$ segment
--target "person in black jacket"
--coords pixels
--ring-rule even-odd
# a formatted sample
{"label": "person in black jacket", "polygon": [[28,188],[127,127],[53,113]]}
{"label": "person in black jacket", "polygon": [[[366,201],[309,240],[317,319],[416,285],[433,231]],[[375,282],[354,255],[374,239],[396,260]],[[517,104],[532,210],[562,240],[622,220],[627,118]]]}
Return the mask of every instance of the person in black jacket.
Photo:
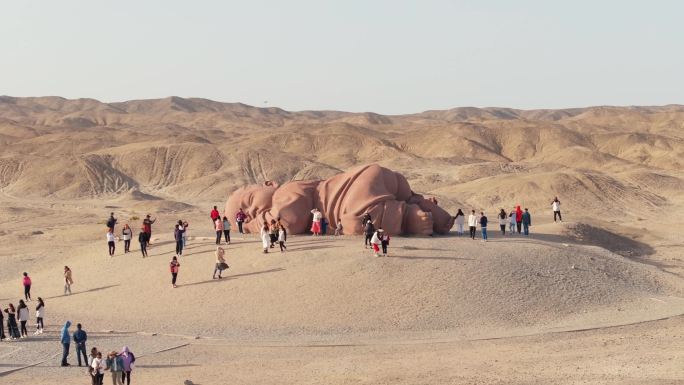
{"label": "person in black jacket", "polygon": [[485,217],[484,212],[481,212],[479,221],[480,223],[483,241],[487,242],[487,228],[488,220],[486,216]]}
{"label": "person in black jacket", "polygon": [[[365,242],[364,248],[368,248],[371,244],[371,240],[375,231],[375,227],[370,219],[364,222]],[[370,218],[369,214],[367,218]]]}
{"label": "person in black jacket", "polygon": [[146,233],[144,227],[142,227],[140,232],[138,238],[140,245],[142,256],[144,258],[148,256],[147,251],[147,247],[148,241],[147,236],[148,238],[148,233]]}

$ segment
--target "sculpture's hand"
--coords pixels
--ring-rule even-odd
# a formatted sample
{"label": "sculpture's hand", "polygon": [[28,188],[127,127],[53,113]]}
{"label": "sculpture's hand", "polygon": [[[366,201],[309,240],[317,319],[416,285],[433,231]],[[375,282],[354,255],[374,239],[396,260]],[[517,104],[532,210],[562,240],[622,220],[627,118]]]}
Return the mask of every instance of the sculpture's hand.
{"label": "sculpture's hand", "polygon": [[421,210],[419,206],[415,204],[408,204],[406,207],[406,214],[404,218],[404,225],[403,232],[405,233],[421,235],[431,235],[433,232],[433,221],[431,213]]}

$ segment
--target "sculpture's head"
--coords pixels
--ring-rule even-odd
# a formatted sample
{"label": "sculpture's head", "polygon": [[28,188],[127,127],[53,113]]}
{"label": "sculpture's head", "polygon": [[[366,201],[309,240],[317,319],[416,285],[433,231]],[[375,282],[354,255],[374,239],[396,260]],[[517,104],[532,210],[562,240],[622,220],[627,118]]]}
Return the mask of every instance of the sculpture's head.
{"label": "sculpture's head", "polygon": [[272,206],[272,198],[275,191],[279,186],[277,182],[267,181],[260,185],[250,185],[238,188],[229,197],[226,203],[224,211],[224,215],[234,219],[239,210],[242,209],[246,216],[244,227],[251,232],[258,232],[261,224],[263,224],[264,213],[268,211]]}

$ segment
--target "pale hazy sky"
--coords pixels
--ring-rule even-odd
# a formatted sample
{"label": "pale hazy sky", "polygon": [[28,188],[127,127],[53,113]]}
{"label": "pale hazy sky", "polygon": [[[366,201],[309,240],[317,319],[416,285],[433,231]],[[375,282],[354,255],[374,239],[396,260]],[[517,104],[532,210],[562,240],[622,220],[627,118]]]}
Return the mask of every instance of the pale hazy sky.
{"label": "pale hazy sky", "polygon": [[595,105],[643,105],[684,103],[684,1],[575,0],[571,1],[498,0],[444,1],[273,0],[213,1],[14,0],[0,3],[0,94],[16,96],[58,95],[70,98],[88,97],[109,101],[163,97],[173,95],[282,107],[289,110],[324,109],[405,113],[462,106],[500,106],[522,108],[550,108]]}

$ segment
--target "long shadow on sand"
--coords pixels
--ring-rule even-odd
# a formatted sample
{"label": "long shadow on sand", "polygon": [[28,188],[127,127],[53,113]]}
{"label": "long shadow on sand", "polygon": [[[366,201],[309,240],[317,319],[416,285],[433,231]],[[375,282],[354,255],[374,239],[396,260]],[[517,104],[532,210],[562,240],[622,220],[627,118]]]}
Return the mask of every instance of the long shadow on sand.
{"label": "long shadow on sand", "polygon": [[179,285],[177,286],[182,287],[191,286],[203,284],[223,282],[242,277],[257,275],[278,272],[286,270],[283,268],[276,268],[273,269],[255,272],[239,274],[228,276],[223,277],[223,279],[214,279]]}
{"label": "long shadow on sand", "polygon": [[393,256],[389,255],[391,256],[383,257],[386,258],[408,259],[411,260],[450,260],[457,261],[472,260],[476,260],[473,258],[469,258],[447,257],[430,257],[408,256]]}
{"label": "long shadow on sand", "polygon": [[173,368],[196,367],[201,365],[195,364],[166,364],[168,365],[160,364],[153,364],[149,365],[139,364],[141,365],[136,365],[137,368],[151,368],[155,369],[172,368]]}
{"label": "long shadow on sand", "polygon": [[120,284],[114,284],[116,285],[111,285],[95,288],[94,288],[87,290],[76,292],[69,295],[61,295],[57,296],[47,297],[44,299],[52,299],[64,297],[67,297],[81,294],[93,292],[104,290],[115,287],[120,286]]}
{"label": "long shadow on sand", "polygon": [[289,252],[302,251],[317,250],[333,248],[340,248],[344,246],[329,245],[327,246],[312,246],[306,247],[288,248],[287,251]]}

